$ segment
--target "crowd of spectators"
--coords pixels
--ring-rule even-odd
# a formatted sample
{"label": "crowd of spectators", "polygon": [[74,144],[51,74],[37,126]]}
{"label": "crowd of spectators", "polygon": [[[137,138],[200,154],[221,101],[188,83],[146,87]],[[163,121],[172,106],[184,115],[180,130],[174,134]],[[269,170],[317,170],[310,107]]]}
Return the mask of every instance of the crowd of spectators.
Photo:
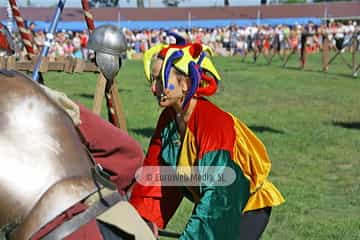
{"label": "crowd of spectators", "polygon": [[[235,55],[245,55],[252,51],[260,51],[266,55],[276,51],[282,54],[295,49],[299,50],[302,44],[306,44],[306,51],[309,53],[321,51],[324,41],[324,37],[328,38],[330,49],[346,51],[344,50],[354,48],[353,42],[356,38],[360,42],[360,28],[356,21],[336,22],[331,20],[327,24],[321,25],[315,25],[311,23],[304,25],[279,25],[275,26],[263,25],[243,26],[231,25],[226,27],[208,28],[176,29],[170,30],[178,33],[186,39],[193,42],[200,42],[209,46],[214,50],[215,54],[224,56]],[[85,30],[81,32],[73,32],[64,30],[55,34],[55,37],[49,52],[49,58],[55,58],[61,56],[65,57],[70,56],[87,60],[92,52],[87,50],[88,32]],[[122,29],[126,38],[128,47],[125,57],[128,59],[141,58],[142,54],[152,46],[161,42],[170,44],[173,40],[167,35],[166,31],[161,29],[145,30],[137,31],[139,30]],[[34,26],[30,25],[30,29],[33,35],[35,50],[39,51],[45,42],[45,32],[41,30],[39,31],[34,31]],[[17,54],[20,56],[27,53],[19,43]],[[300,39],[306,34],[305,42]],[[19,41],[19,35],[15,36]],[[359,44],[357,44],[357,50],[359,50]]]}
{"label": "crowd of spectators", "polygon": [[[360,40],[358,33],[360,29],[356,22],[349,21],[345,23],[330,21],[329,24],[317,26],[311,23],[304,25],[295,25],[291,26],[285,25],[271,26],[267,25],[253,26],[241,26],[233,25],[225,27],[213,28],[194,28],[190,30],[184,29],[172,29],[186,39],[193,42],[200,42],[209,46],[214,50],[216,54],[226,56],[238,54],[244,55],[251,51],[261,51],[265,54],[269,54],[273,50],[281,52],[290,51],[301,48],[301,36],[306,34],[306,52],[319,52],[322,48],[324,40],[324,36],[328,37],[330,49],[344,50],[350,48],[354,37]],[[136,54],[141,54],[152,46],[160,42],[167,43],[171,43],[171,37],[168,37],[165,30],[155,30],[133,31],[126,29],[124,31],[128,44],[128,58],[132,58]]]}

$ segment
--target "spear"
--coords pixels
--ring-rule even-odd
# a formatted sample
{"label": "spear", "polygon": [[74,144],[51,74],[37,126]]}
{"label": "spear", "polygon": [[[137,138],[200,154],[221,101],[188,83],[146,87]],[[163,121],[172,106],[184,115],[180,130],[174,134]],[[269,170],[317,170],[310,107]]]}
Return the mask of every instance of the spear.
{"label": "spear", "polygon": [[39,80],[39,72],[41,64],[42,58],[42,57],[46,57],[48,55],[49,49],[52,43],[54,38],[54,34],[56,30],[58,22],[66,2],[66,0],[59,0],[57,7],[54,14],[50,25],[49,30],[46,35],[46,39],[40,55],[39,55],[33,71],[32,77],[34,81],[38,82]]}

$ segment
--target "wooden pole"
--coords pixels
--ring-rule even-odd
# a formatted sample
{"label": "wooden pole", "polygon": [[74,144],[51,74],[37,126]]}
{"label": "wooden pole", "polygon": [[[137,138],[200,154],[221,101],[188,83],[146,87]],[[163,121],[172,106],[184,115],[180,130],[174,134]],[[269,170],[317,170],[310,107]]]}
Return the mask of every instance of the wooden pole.
{"label": "wooden pole", "polygon": [[98,78],[95,91],[93,105],[92,111],[96,114],[100,115],[101,112],[102,102],[103,99],[105,94],[106,80],[104,76],[100,73],[98,77]]}
{"label": "wooden pole", "polygon": [[300,68],[302,69],[306,68],[305,67],[307,56],[307,40],[308,36],[307,32],[303,33],[301,35],[301,48],[300,52],[301,50],[300,57]]}
{"label": "wooden pole", "polygon": [[290,53],[291,54],[289,54],[284,58],[284,62],[282,66],[282,67],[286,67],[286,66],[288,62],[292,56],[293,55],[296,53],[297,49],[294,48]]}
{"label": "wooden pole", "polygon": [[353,34],[352,45],[352,74],[355,78],[357,76],[357,72],[359,68],[360,64],[358,66],[356,56],[358,51],[359,43],[357,36],[357,34]]}
{"label": "wooden pole", "polygon": [[127,131],[126,123],[126,119],[123,110],[121,100],[118,90],[118,85],[116,79],[114,79],[114,82],[110,90],[110,92],[111,98],[113,101],[113,109],[109,109],[114,111],[115,118],[115,122],[117,126],[121,129],[125,131]]}
{"label": "wooden pole", "polygon": [[323,71],[327,71],[328,70],[329,54],[329,42],[328,35],[324,33],[322,36],[323,38],[322,61],[322,65],[323,65],[322,67]]}

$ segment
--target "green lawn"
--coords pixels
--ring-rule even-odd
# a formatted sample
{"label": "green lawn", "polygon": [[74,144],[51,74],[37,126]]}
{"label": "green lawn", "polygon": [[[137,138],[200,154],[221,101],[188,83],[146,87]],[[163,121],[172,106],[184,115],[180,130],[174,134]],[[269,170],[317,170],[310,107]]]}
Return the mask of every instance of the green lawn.
{"label": "green lawn", "polygon": [[[355,240],[360,239],[360,183],[360,78],[350,77],[350,71],[338,58],[327,73],[320,72],[320,57],[312,56],[305,70],[298,70],[295,55],[285,69],[280,67],[281,63],[276,59],[269,67],[262,58],[254,65],[249,57],[245,62],[241,62],[239,57],[215,58],[214,60],[223,78],[220,93],[211,99],[224,109],[233,113],[245,122],[265,143],[273,163],[270,179],[280,190],[286,199],[286,204],[273,209],[271,220],[262,239],[266,240],[303,239],[336,239]],[[121,97],[127,120],[127,126],[130,134],[141,143],[145,151],[160,111],[143,76],[142,63],[138,61],[126,61],[118,76]],[[66,92],[70,97],[91,107],[93,94],[97,77],[97,74],[83,74],[49,73],[45,75],[46,82],[49,86]],[[192,209],[192,204],[185,200],[168,226],[168,230],[181,232],[185,225]],[[105,116],[105,105],[103,105],[103,116]]]}

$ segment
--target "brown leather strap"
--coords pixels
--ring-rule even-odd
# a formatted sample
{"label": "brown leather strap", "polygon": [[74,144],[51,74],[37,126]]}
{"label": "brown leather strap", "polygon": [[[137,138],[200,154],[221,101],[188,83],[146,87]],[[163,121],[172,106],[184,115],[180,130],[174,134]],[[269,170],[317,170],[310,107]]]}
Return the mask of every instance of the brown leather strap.
{"label": "brown leather strap", "polygon": [[[82,226],[94,219],[99,215],[118,202],[126,199],[119,194],[119,193],[115,191],[107,196],[100,197],[98,201],[93,204],[83,212],[77,215],[68,221],[65,222],[54,230],[41,239],[45,240],[52,240],[63,239],[67,236],[74,232]],[[99,194],[98,192],[94,194]]]}

